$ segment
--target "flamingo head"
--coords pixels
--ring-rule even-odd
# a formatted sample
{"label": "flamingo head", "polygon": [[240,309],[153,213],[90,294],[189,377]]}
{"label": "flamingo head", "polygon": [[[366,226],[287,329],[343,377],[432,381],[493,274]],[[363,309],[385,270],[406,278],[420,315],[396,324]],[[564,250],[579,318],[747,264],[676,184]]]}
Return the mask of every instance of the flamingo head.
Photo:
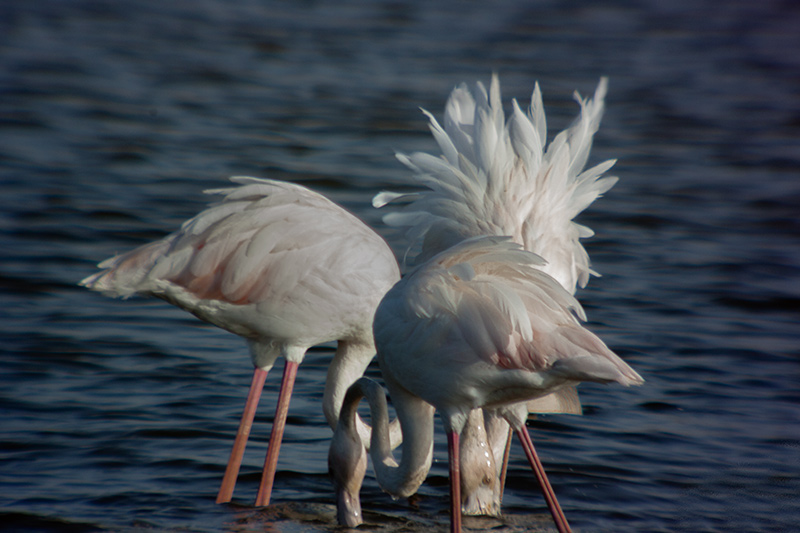
{"label": "flamingo head", "polygon": [[349,420],[344,417],[338,421],[330,446],[328,459],[329,473],[336,493],[337,511],[337,519],[339,524],[353,529],[362,523],[362,517],[359,493],[365,476],[367,465],[367,451],[355,429],[355,419]]}

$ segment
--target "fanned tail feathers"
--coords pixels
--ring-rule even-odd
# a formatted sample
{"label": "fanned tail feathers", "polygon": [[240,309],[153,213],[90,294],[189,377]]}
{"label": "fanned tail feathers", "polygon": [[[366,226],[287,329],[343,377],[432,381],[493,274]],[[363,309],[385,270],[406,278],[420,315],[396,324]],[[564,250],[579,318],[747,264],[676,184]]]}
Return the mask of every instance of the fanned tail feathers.
{"label": "fanned tail feathers", "polygon": [[527,114],[514,99],[511,114],[507,121],[503,112],[498,77],[494,75],[488,92],[480,81],[471,89],[463,83],[454,89],[446,105],[443,126],[426,110],[432,133],[441,151],[439,158],[428,153],[398,154],[398,159],[412,171],[412,181],[424,190],[408,195],[383,192],[373,202],[376,208],[404,197],[411,202],[401,210],[384,216],[387,225],[406,227],[411,244],[422,244],[420,259],[424,260],[466,238],[481,235],[509,235],[527,250],[543,255],[551,266],[544,268],[569,290],[586,284],[591,271],[588,256],[578,240],[593,235],[590,229],[573,222],[576,216],[616,183],[616,177],[600,177],[616,163],[612,159],[583,171],[604,109],[607,80],[602,78],[592,99],[584,99],[575,93],[581,112],[574,124],[558,134],[548,147],[546,140],[546,120],[539,85],[535,86]]}

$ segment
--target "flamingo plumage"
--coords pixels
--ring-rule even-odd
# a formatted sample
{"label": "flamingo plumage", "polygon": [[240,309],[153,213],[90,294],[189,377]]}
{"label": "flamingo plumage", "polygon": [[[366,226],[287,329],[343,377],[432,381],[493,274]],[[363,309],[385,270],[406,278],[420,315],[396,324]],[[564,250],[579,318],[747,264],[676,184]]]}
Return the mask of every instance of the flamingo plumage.
{"label": "flamingo plumage", "polygon": [[[246,338],[255,370],[244,412],[216,502],[230,502],[264,380],[279,356],[286,360],[279,398],[256,505],[269,505],[281,440],[296,372],[310,346],[338,340],[336,352],[329,366],[322,407],[330,426],[335,428],[345,391],[363,372],[375,354],[372,332],[373,314],[382,297],[400,278],[397,261],[385,241],[356,217],[323,196],[300,185],[250,177],[230,178],[236,186],[207,192],[222,196],[221,200],[184,223],[179,230],[162,239],[99,263],[101,271],[82,280],[81,285],[111,296],[126,298],[136,294],[159,297],[209,323]],[[369,442],[369,429],[359,422],[359,430],[365,442]]]}
{"label": "flamingo plumage", "polygon": [[[602,77],[592,99],[585,99],[575,92],[581,111],[575,122],[547,144],[547,123],[539,84],[535,85],[527,113],[513,100],[508,121],[503,110],[498,76],[494,75],[488,90],[480,81],[472,87],[462,83],[452,91],[445,107],[443,126],[426,110],[430,129],[441,151],[440,157],[425,153],[398,154],[398,159],[411,170],[410,184],[422,190],[409,194],[383,192],[375,197],[374,206],[380,207],[401,197],[411,201],[401,209],[383,216],[387,225],[405,228],[411,247],[419,251],[416,261],[422,261],[467,238],[485,235],[509,236],[527,250],[538,254],[547,261],[538,268],[554,277],[571,295],[588,282],[590,275],[598,275],[591,269],[588,254],[579,240],[594,235],[592,230],[575,222],[575,217],[617,182],[617,177],[603,176],[616,162],[608,160],[584,170],[604,109],[607,81]],[[462,459],[465,463],[462,494],[465,514],[499,514],[510,434],[506,424],[489,413],[471,413],[464,431]],[[535,413],[582,413],[576,388],[565,387],[548,396],[528,402],[529,411]],[[487,461],[484,450],[488,447],[492,452]]]}
{"label": "flamingo plumage", "polygon": [[[364,462],[360,455],[366,453],[355,431],[356,406],[361,397],[368,396],[373,430],[370,452],[379,485],[390,494],[397,497],[411,495],[424,480],[431,463],[434,409],[441,414],[448,438],[451,500],[451,531],[460,531],[461,515],[459,451],[459,437],[473,409],[492,409],[510,421],[519,434],[525,430],[526,402],[583,381],[637,385],[644,380],[578,321],[586,318],[579,303],[558,282],[540,269],[545,261],[504,237],[479,237],[462,242],[428,260],[396,284],[385,296],[375,314],[374,335],[382,374],[401,424],[404,445],[400,462],[393,458],[387,435],[388,418],[384,395],[370,379],[361,377],[348,391],[331,445],[329,463],[338,493],[339,521],[352,527],[360,523],[360,508],[354,507],[364,470],[352,466]],[[553,492],[542,483],[543,469],[539,478],[546,495]],[[561,531],[569,530],[567,524],[555,520]]]}

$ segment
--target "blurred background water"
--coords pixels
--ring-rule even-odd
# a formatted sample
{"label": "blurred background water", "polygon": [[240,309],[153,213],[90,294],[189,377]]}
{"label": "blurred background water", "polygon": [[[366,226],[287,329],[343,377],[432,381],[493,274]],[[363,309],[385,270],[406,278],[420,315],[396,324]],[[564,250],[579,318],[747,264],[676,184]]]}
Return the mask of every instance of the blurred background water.
{"label": "blurred background water", "polygon": [[[790,1],[567,1],[429,2],[425,1],[259,2],[252,0],[37,0],[0,3],[0,480],[0,531],[328,531],[336,529],[326,465],[328,430],[319,407],[330,345],[313,350],[299,371],[271,509],[253,509],[280,369],[270,377],[232,505],[214,504],[252,369],[243,341],[156,300],[110,300],[76,286],[98,261],[164,235],[205,206],[204,189],[224,186],[227,176],[246,174],[299,182],[326,194],[368,221],[401,253],[404,238],[382,226],[370,197],[401,182],[406,171],[393,157],[394,151],[436,150],[419,106],[440,115],[454,85],[500,73],[504,98],[527,102],[536,79],[541,83],[551,135],[578,114],[572,90],[590,95],[602,74],[611,77],[607,109],[589,164],[616,157],[619,183],[580,218],[598,234],[586,243],[599,277],[578,294],[597,333],[648,380],[640,389],[583,385],[584,417],[544,416],[529,425],[566,514],[577,531],[794,531],[800,518],[800,135],[800,8]],[[413,502],[389,499],[369,475],[362,493],[369,529],[418,532],[447,527],[446,448],[439,434],[432,474]],[[552,526],[519,447],[513,450],[503,521],[467,520],[466,527],[516,531]]]}

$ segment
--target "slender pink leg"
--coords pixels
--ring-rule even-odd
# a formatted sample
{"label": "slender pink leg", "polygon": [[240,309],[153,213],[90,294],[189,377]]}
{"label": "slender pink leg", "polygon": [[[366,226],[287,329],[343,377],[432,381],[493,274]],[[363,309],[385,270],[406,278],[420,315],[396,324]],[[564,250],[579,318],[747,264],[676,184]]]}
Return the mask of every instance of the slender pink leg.
{"label": "slender pink leg", "polygon": [[289,404],[298,367],[298,363],[286,361],[281,387],[266,458],[260,485],[256,500],[256,506],[269,506],[279,452],[288,412]]}
{"label": "slender pink leg", "polygon": [[218,495],[216,502],[217,504],[230,502],[238,476],[244,452],[265,380],[268,372],[257,367],[254,372],[252,381],[244,410],[235,440]]}
{"label": "slender pink leg", "polygon": [[525,426],[515,430],[521,441],[529,462],[538,480],[545,498],[554,520],[556,527],[560,533],[571,533],[570,527],[546,475],[545,471],[532,442]]}
{"label": "slender pink leg", "polygon": [[449,466],[450,488],[450,501],[451,507],[450,511],[451,523],[451,533],[461,533],[461,507],[460,484],[460,468],[459,445],[459,434],[454,431],[447,432],[448,442]]}

